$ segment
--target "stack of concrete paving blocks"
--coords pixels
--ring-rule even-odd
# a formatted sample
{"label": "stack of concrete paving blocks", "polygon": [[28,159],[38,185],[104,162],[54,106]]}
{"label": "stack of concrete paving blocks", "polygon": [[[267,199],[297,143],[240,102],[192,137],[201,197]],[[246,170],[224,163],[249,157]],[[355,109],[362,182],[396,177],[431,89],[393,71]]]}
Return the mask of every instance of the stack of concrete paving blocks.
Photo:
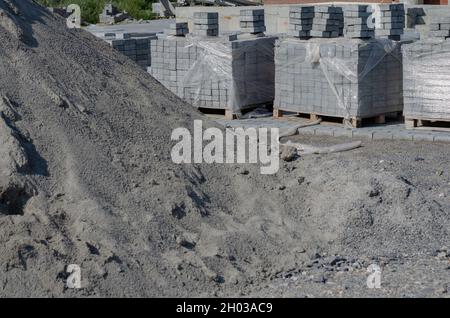
{"label": "stack of concrete paving blocks", "polygon": [[112,33],[108,33],[104,35],[105,39],[112,47],[120,52],[134,61],[140,66],[145,69],[151,65],[151,59],[150,50],[151,40],[156,39],[156,36],[133,37],[129,34],[125,33],[116,34]]}
{"label": "stack of concrete paving blocks", "polygon": [[348,38],[370,38],[374,37],[375,33],[373,26],[369,28],[368,21],[372,13],[370,7],[367,5],[347,5],[343,7],[344,11],[344,36]]}
{"label": "stack of concrete paving blocks", "polygon": [[196,36],[218,36],[219,32],[219,27],[218,20],[219,22],[219,17],[217,12],[194,12],[194,21],[193,30],[192,34]]}
{"label": "stack of concrete paving blocks", "polygon": [[377,22],[375,33],[376,37],[380,37],[389,38],[395,40],[400,40],[401,35],[404,33],[405,23],[405,11],[404,4],[379,4],[378,6],[380,11],[379,16],[380,21]]}
{"label": "stack of concrete paving blocks", "polygon": [[302,38],[310,38],[310,32],[312,29],[312,23],[314,16],[314,6],[296,6],[289,8],[289,28],[288,33],[290,36]]}
{"label": "stack of concrete paving blocks", "polygon": [[314,17],[312,21],[312,28],[310,32],[310,36],[314,37],[333,38],[342,35],[343,29],[343,11],[341,7],[327,6],[323,6],[319,5],[314,7]]}
{"label": "stack of concrete paving blocks", "polygon": [[419,33],[420,39],[424,39],[430,36],[429,32],[431,31],[431,24],[438,22],[439,18],[446,17],[450,17],[450,6],[436,5],[405,5],[407,13],[406,18],[406,28],[412,29]]}
{"label": "stack of concrete paving blocks", "polygon": [[429,37],[439,38],[443,39],[447,39],[450,35],[450,17],[440,17],[434,22],[430,23],[430,28]]}
{"label": "stack of concrete paving blocks", "polygon": [[318,5],[316,6],[298,6],[290,7],[289,20],[289,30],[288,34],[292,36],[301,38],[316,37],[330,38],[342,35],[344,23],[343,18],[343,12],[341,7]]}
{"label": "stack of concrete paving blocks", "polygon": [[274,94],[274,69],[273,52],[275,37],[257,37],[232,41],[224,38],[190,38],[173,37],[154,41],[151,46],[152,60],[151,74],[167,88],[197,108],[225,109],[237,114],[241,110],[258,104],[272,102]]}
{"label": "stack of concrete paving blocks", "polygon": [[180,23],[175,23],[170,25],[168,30],[164,30],[167,35],[174,36],[184,36],[189,33],[188,24],[187,22],[184,22]]}
{"label": "stack of concrete paving blocks", "polygon": [[446,40],[429,38],[429,39],[402,46],[403,59],[404,97],[404,115],[407,126],[411,127],[417,124],[417,120],[450,121],[450,41]]}
{"label": "stack of concrete paving blocks", "polygon": [[[402,88],[402,67],[400,49],[400,44],[387,39],[379,40],[366,40],[340,38],[336,39],[312,39],[308,40],[292,39],[277,40],[275,51],[275,88],[274,115],[281,110],[293,112],[342,118],[346,121],[350,120],[355,128],[360,125],[361,119],[378,116],[382,118],[383,114],[400,111],[403,107]],[[386,47],[394,47],[393,51],[388,53],[384,51]]]}
{"label": "stack of concrete paving blocks", "polygon": [[245,10],[240,10],[240,27],[242,32],[247,33],[255,34],[262,33],[266,31],[264,14],[264,9],[249,9]]}

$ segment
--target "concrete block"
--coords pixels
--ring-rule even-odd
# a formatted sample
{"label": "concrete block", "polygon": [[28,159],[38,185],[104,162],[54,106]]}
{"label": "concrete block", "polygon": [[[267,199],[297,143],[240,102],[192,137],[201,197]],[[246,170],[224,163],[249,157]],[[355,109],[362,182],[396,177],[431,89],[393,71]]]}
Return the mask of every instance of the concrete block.
{"label": "concrete block", "polygon": [[353,132],[353,138],[362,138],[372,140],[374,132],[372,130],[364,129],[354,129]]}
{"label": "concrete block", "polygon": [[336,127],[334,131],[334,137],[340,137],[353,138],[353,130],[339,127]]}
{"label": "concrete block", "polygon": [[413,141],[434,141],[434,134],[428,133],[417,133],[413,134]]}
{"label": "concrete block", "polygon": [[437,133],[434,137],[434,141],[439,142],[445,142],[450,143],[450,134],[445,134]]}
{"label": "concrete block", "polygon": [[334,136],[334,128],[325,126],[317,126],[315,130],[315,135],[318,136]]}
{"label": "concrete block", "polygon": [[373,134],[373,140],[392,140],[394,134],[392,132],[388,131],[374,131]]}
{"label": "concrete block", "polygon": [[394,133],[393,134],[393,139],[396,140],[407,140],[412,141],[413,139],[413,134],[412,132],[404,131],[398,131]]}

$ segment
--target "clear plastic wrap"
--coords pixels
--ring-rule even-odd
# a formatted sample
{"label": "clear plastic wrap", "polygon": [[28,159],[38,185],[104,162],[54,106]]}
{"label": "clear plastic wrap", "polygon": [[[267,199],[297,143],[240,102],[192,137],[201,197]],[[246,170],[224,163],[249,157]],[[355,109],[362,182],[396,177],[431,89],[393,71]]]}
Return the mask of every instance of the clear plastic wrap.
{"label": "clear plastic wrap", "polygon": [[170,38],[158,40],[157,43],[152,44],[152,65],[151,72],[153,76],[179,96],[197,108],[207,108],[228,109],[237,114],[243,109],[265,103],[272,102],[274,97],[274,51],[275,37],[254,37],[230,41],[226,38],[208,38],[189,35],[185,38]]}
{"label": "clear plastic wrap", "polygon": [[275,60],[276,70],[274,107],[284,110],[306,113],[313,113],[325,116],[341,117],[347,119],[356,117],[364,118],[402,110],[402,74],[401,43],[386,39],[376,39],[366,40],[341,38],[329,39],[318,39],[302,40],[289,38],[277,41]]}
{"label": "clear plastic wrap", "polygon": [[404,116],[408,118],[419,119],[450,120],[450,41],[437,39],[429,39],[402,46],[404,75]]}

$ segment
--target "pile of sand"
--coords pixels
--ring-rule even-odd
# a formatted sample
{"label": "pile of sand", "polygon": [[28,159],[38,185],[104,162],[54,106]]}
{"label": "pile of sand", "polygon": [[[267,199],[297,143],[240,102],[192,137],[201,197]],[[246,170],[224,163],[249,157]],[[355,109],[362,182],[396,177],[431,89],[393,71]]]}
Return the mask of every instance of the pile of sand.
{"label": "pile of sand", "polygon": [[[320,162],[314,157],[300,161],[306,171],[289,164],[274,176],[261,176],[256,166],[174,165],[170,159],[172,128],[190,127],[199,114],[122,55],[83,30],[67,30],[64,22],[30,0],[0,0],[0,294],[6,296],[78,295],[129,296],[192,296],[211,295],[217,291],[232,295],[282,270],[294,267],[317,251],[364,251],[368,253],[386,253],[401,248],[415,251],[429,244],[440,244],[448,238],[448,205],[440,210],[404,181],[388,173],[382,176],[366,167],[358,172],[361,162],[352,162],[347,154],[331,156],[335,162]],[[82,268],[83,290],[65,289],[65,267],[76,263]]]}

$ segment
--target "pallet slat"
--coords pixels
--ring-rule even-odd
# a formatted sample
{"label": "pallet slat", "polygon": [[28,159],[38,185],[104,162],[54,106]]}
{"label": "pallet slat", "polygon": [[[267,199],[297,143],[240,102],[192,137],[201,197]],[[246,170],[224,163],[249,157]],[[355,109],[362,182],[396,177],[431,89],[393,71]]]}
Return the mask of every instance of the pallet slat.
{"label": "pallet slat", "polygon": [[413,117],[415,118],[409,117],[405,117],[405,127],[408,129],[420,129],[418,128],[424,129],[437,130],[446,131],[450,131],[450,119],[434,119],[426,118],[420,117],[422,118]]}
{"label": "pallet slat", "polygon": [[[348,121],[353,128],[359,128],[363,126],[363,121],[371,119],[376,124],[384,124],[386,121],[386,115],[388,114],[384,114],[368,117],[362,118],[356,116],[352,117],[348,120],[342,117],[330,116],[322,115],[314,113],[306,113],[305,115],[309,116],[311,121],[315,121],[321,118],[331,118],[340,120],[344,126]],[[282,118],[285,111],[281,109],[274,108],[273,113],[273,118]],[[289,112],[296,113],[291,111],[286,111]]]}
{"label": "pallet slat", "polygon": [[238,114],[234,112],[230,109],[209,108],[197,108],[200,112],[206,115],[213,115],[222,116],[226,119],[233,120],[238,118]]}

